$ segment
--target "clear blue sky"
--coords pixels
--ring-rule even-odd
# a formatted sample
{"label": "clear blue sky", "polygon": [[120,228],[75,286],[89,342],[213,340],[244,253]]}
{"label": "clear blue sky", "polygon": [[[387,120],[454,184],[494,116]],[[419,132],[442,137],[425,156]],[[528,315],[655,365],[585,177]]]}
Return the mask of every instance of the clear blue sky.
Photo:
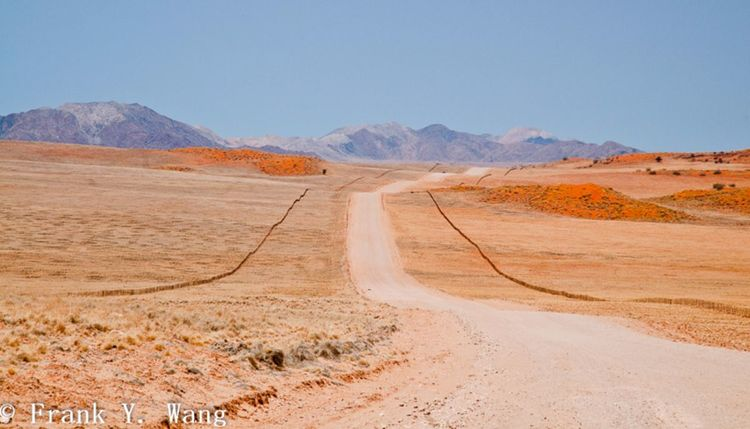
{"label": "clear blue sky", "polygon": [[597,142],[610,139],[648,150],[712,150],[750,147],[750,1],[457,1],[269,1],[259,2],[13,1],[0,0],[0,115],[72,101],[107,101],[138,102],[181,121],[208,126],[223,136],[263,135],[321,135],[342,125],[395,121],[417,128],[437,122],[462,131],[500,133],[515,125],[544,128],[557,135]]}

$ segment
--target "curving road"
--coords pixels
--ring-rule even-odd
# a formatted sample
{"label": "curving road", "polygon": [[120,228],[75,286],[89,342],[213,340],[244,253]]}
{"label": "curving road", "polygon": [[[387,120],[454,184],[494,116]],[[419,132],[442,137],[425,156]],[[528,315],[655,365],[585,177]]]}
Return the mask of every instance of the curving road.
{"label": "curving road", "polygon": [[[412,307],[453,312],[467,327],[467,335],[482,337],[484,351],[469,363],[482,376],[469,379],[432,410],[428,419],[415,422],[417,426],[448,427],[601,427],[736,428],[750,426],[750,353],[673,342],[645,335],[597,317],[522,310],[502,310],[477,302],[446,295],[423,286],[403,271],[383,203],[383,194],[406,190],[414,182],[395,182],[372,193],[353,193],[350,206],[348,240],[348,257],[353,280],[366,297],[401,307]],[[433,173],[421,180],[438,180],[446,175]],[[442,374],[429,374],[439,384]],[[483,169],[473,169],[471,175],[484,174]],[[389,410],[380,414],[388,424]],[[437,326],[435,335],[441,335]]]}

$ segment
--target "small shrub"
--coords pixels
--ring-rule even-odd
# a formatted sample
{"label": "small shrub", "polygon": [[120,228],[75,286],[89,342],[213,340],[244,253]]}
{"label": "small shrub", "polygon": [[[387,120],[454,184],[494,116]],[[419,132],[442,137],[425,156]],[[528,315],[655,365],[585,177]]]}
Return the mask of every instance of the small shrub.
{"label": "small shrub", "polygon": [[719,175],[722,174],[721,170],[716,170],[712,173],[715,175]]}
{"label": "small shrub", "polygon": [[736,187],[736,184],[732,183],[728,185],[729,187],[734,188]]}
{"label": "small shrub", "polygon": [[20,362],[27,363],[39,361],[35,354],[30,353],[27,351],[22,351],[16,355],[16,360]]}
{"label": "small shrub", "polygon": [[55,331],[60,334],[65,334],[66,332],[66,327],[63,323],[59,323],[59,321],[55,327]]}
{"label": "small shrub", "polygon": [[660,163],[662,161],[662,157],[661,156],[657,156],[655,159],[657,163],[658,162]]}
{"label": "small shrub", "polygon": [[673,173],[672,174],[676,176],[677,176],[681,175],[680,171],[673,171]]}
{"label": "small shrub", "polygon": [[649,170],[649,174],[652,175],[656,175],[656,171],[651,170],[650,172]]}
{"label": "small shrub", "polygon": [[723,183],[715,183],[714,185],[713,183],[713,188],[718,191],[722,190],[725,186]]}

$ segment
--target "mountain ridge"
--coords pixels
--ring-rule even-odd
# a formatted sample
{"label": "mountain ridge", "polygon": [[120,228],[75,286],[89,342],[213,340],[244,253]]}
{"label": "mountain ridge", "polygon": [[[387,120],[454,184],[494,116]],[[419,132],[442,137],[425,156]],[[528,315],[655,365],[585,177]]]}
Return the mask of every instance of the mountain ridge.
{"label": "mountain ridge", "polygon": [[0,139],[10,139],[73,143],[130,148],[168,149],[197,146],[226,148],[247,147],[279,153],[314,155],[333,161],[351,162],[362,161],[451,162],[497,163],[508,162],[547,162],[569,157],[600,158],[639,151],[634,148],[611,141],[595,144],[572,139],[563,140],[546,131],[535,128],[513,128],[501,136],[489,134],[476,134],[455,130],[437,122],[417,129],[395,122],[340,127],[320,137],[293,137],[271,136],[223,138],[208,128],[179,122],[137,103],[128,104],[111,102],[66,103],[56,108],[45,107],[0,117]]}
{"label": "mountain ridge", "polygon": [[569,157],[602,158],[622,154],[639,152],[639,150],[613,141],[607,141],[601,144],[588,143],[573,139],[559,139],[549,132],[534,128],[513,128],[503,135],[475,134],[453,130],[442,124],[431,124],[419,129],[415,129],[393,122],[381,124],[362,125],[339,128],[321,137],[296,137],[288,138],[277,136],[226,138],[232,146],[246,146],[250,147],[273,146],[281,150],[291,150],[306,153],[314,153],[324,158],[335,161],[406,161],[498,163],[507,162],[547,162]]}

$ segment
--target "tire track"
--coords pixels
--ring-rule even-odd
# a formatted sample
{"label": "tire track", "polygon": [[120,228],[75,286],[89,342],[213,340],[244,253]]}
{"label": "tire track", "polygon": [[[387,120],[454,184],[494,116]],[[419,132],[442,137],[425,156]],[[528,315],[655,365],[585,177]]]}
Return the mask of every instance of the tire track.
{"label": "tire track", "polygon": [[583,294],[577,294],[565,291],[548,288],[531,284],[501,271],[494,263],[484,252],[481,247],[456,226],[444,212],[435,198],[429,190],[426,192],[432,200],[435,206],[441,215],[448,223],[456,231],[473,246],[475,247],[481,256],[491,267],[497,274],[523,287],[544,293],[583,301],[606,302],[637,303],[651,303],[673,305],[678,305],[709,310],[730,315],[746,318],[750,318],[750,309],[706,300],[690,298],[667,298],[661,297],[641,298],[631,299],[623,301],[614,301]]}
{"label": "tire track", "polygon": [[114,289],[86,292],[82,292],[74,295],[83,296],[99,296],[97,297],[136,295],[148,294],[177,289],[208,284],[235,274],[248,260],[251,256],[258,252],[276,228],[283,223],[296,205],[307,195],[309,188],[306,188],[300,196],[295,199],[287,209],[284,214],[277,222],[272,225],[254,249],[250,250],[240,262],[232,269],[207,278],[197,279],[171,284],[144,288],[122,289]]}

